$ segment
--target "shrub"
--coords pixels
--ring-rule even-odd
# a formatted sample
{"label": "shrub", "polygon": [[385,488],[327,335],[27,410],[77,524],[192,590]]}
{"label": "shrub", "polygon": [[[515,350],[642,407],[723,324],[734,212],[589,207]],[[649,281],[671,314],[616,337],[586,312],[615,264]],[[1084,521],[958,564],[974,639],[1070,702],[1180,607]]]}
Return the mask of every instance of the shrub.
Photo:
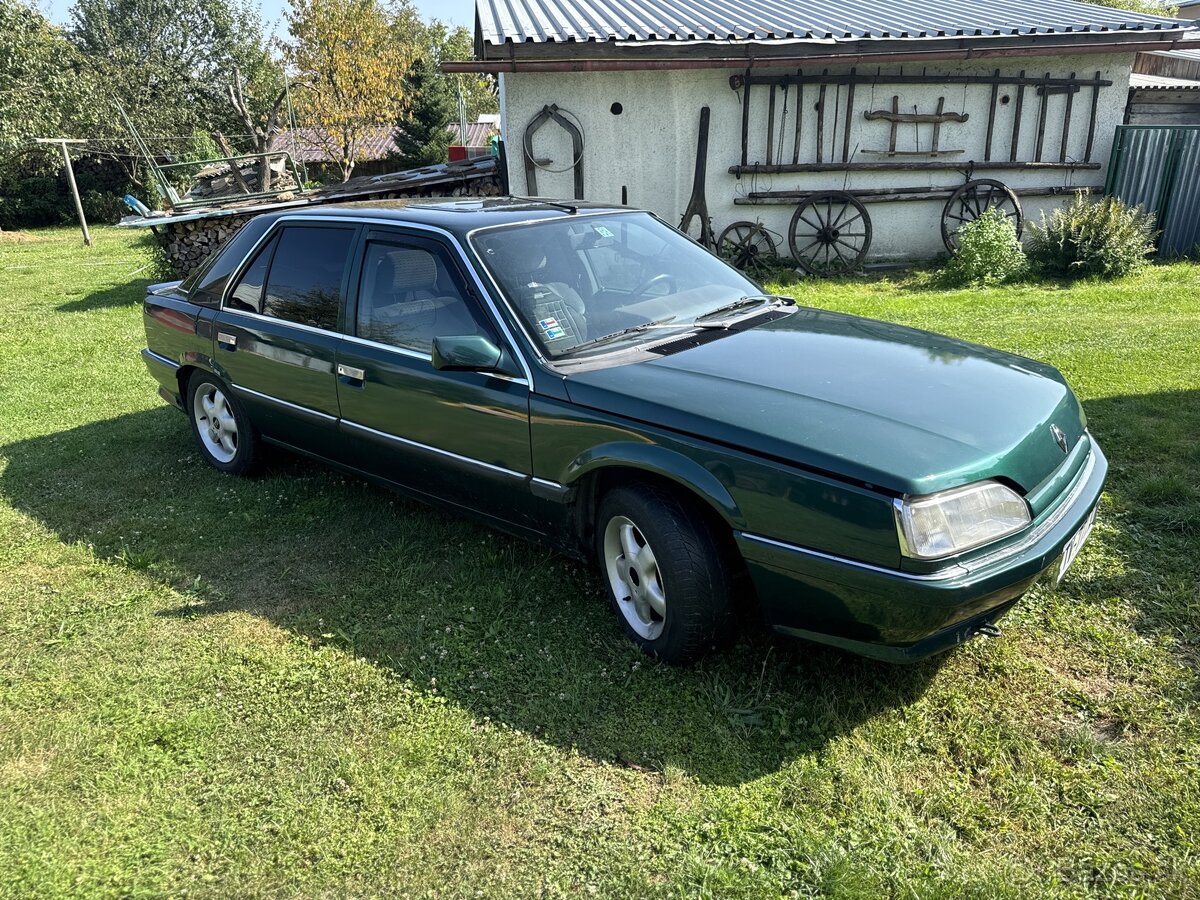
{"label": "shrub", "polygon": [[957,286],[973,284],[998,284],[1018,278],[1027,271],[1028,262],[1012,222],[1000,209],[989,209],[975,219],[963,225],[958,231],[959,249],[942,270],[941,280],[947,284]]}
{"label": "shrub", "polygon": [[1055,210],[1048,219],[1043,211],[1041,225],[1032,225],[1029,255],[1035,266],[1045,273],[1075,277],[1093,277],[1114,278],[1124,276],[1139,267],[1154,250],[1155,225],[1153,215],[1145,213],[1140,207],[1131,207],[1116,198],[1107,197],[1092,202],[1080,191],[1068,208]]}

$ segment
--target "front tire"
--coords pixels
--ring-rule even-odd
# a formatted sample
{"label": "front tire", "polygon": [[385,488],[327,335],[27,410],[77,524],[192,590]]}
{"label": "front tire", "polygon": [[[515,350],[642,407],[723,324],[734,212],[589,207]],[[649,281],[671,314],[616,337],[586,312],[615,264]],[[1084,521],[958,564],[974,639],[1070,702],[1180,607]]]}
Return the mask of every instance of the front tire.
{"label": "front tire", "polygon": [[674,665],[689,664],[715,647],[728,643],[735,633],[733,568],[728,553],[720,544],[704,518],[669,492],[651,484],[621,486],[608,492],[600,503],[596,526],[596,552],[612,606],[627,635],[650,655]]}
{"label": "front tire", "polygon": [[206,372],[196,371],[188,382],[188,411],[194,437],[201,452],[208,463],[223,473],[235,475],[251,474],[259,462],[259,444],[257,432],[227,386],[215,376]]}

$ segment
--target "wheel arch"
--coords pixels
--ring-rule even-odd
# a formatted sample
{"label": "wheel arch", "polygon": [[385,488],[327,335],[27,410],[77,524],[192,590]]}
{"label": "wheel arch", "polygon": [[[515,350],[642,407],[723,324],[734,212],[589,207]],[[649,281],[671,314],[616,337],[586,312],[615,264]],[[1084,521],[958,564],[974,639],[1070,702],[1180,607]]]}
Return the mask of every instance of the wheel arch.
{"label": "wheel arch", "polygon": [[188,384],[193,374],[197,372],[203,372],[224,379],[211,358],[206,355],[198,353],[186,353],[183,358],[181,364],[175,373],[179,390],[179,396],[182,403],[186,403],[187,397]]}
{"label": "wheel arch", "polygon": [[574,531],[582,550],[590,558],[594,541],[594,521],[600,498],[613,487],[624,484],[649,482],[669,490],[700,512],[719,534],[727,536],[732,546],[733,532],[744,524],[742,512],[726,487],[715,474],[687,456],[666,448],[645,444],[623,444],[596,447],[572,464],[566,483],[574,494]]}

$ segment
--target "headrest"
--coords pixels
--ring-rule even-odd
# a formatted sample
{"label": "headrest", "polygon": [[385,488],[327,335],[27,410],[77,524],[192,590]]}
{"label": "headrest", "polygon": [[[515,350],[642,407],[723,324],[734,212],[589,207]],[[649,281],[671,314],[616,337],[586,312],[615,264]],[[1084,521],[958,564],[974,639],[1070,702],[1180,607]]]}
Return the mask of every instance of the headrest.
{"label": "headrest", "polygon": [[437,262],[433,255],[427,251],[419,249],[396,249],[388,252],[381,261],[378,273],[378,281],[386,286],[390,268],[391,287],[398,291],[426,290],[435,288],[438,278],[438,269]]}

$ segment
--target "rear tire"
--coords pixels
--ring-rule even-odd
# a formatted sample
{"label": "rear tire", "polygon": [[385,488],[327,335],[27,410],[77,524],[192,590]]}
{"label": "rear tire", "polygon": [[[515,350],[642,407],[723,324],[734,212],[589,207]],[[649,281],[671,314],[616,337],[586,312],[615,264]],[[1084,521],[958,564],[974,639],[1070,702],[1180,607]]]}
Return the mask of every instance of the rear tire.
{"label": "rear tire", "polygon": [[601,499],[596,525],[596,554],[612,606],[627,635],[650,655],[674,665],[689,664],[715,648],[729,643],[736,635],[734,569],[729,556],[702,515],[668,491],[654,485],[638,484],[614,488]]}
{"label": "rear tire", "polygon": [[242,476],[252,473],[260,461],[260,444],[257,432],[228,387],[216,376],[204,371],[197,371],[189,378],[186,407],[194,438],[205,460],[216,469],[227,474]]}

